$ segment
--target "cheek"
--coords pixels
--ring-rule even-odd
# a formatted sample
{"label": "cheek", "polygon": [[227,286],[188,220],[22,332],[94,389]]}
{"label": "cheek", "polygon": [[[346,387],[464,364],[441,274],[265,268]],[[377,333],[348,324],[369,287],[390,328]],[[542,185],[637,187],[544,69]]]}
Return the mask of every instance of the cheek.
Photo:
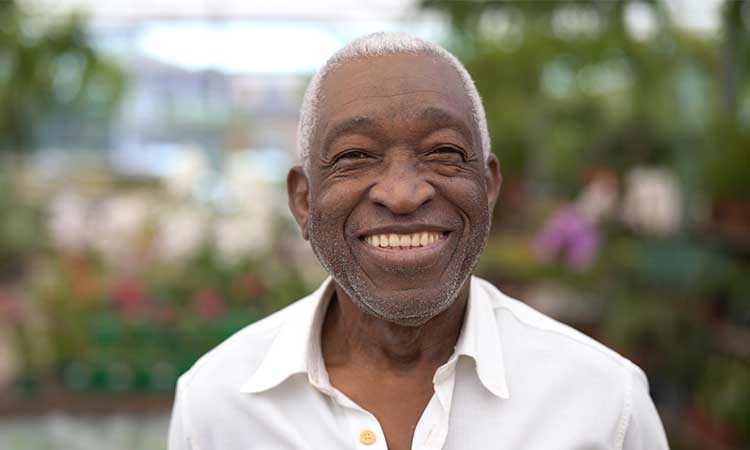
{"label": "cheek", "polygon": [[315,230],[317,234],[330,236],[342,233],[344,225],[356,206],[359,195],[357,188],[353,183],[337,183],[335,187],[327,187],[313,194],[315,201],[311,203],[311,219],[317,226]]}
{"label": "cheek", "polygon": [[367,183],[363,176],[353,176],[324,181],[314,195],[318,203],[337,210],[343,210],[347,208],[351,208],[358,200],[366,189]]}
{"label": "cheek", "polygon": [[463,183],[461,189],[457,189],[452,199],[460,210],[465,222],[464,233],[462,237],[463,242],[457,250],[456,258],[462,262],[455,269],[462,273],[472,273],[485,247],[489,235],[490,225],[490,218],[485,185],[475,183]]}
{"label": "cheek", "polygon": [[312,249],[327,272],[337,279],[343,279],[346,275],[347,268],[351,266],[351,260],[350,251],[345,239],[345,227],[348,220],[356,206],[357,195],[351,195],[352,191],[337,184],[335,188],[322,189],[314,194],[315,201],[311,203],[310,214],[309,238]]}
{"label": "cheek", "polygon": [[335,189],[327,189],[318,193],[315,203],[315,209],[319,210],[326,219],[333,220],[338,218],[345,217],[348,213],[353,208],[356,198],[350,189],[336,187]]}
{"label": "cheek", "polygon": [[464,214],[472,228],[479,226],[480,230],[489,219],[489,214],[486,189],[484,185],[473,180],[461,179],[455,179],[446,185],[445,194],[450,200]]}

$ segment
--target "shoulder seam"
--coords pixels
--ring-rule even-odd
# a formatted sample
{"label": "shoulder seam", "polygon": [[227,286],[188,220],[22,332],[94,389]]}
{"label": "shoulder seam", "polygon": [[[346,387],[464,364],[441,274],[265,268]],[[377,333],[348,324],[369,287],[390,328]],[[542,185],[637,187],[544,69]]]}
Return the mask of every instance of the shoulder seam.
{"label": "shoulder seam", "polygon": [[[624,368],[630,369],[634,364],[628,359],[600,343],[565,324],[542,314],[529,306],[517,300],[507,297],[503,294],[500,294],[507,298],[502,299],[500,304],[496,304],[495,309],[501,309],[506,311],[518,322],[525,326],[540,331],[554,334],[560,336],[591,349],[602,355],[606,356]],[[513,305],[506,304],[508,300],[518,302],[521,307],[528,308],[533,312],[541,315],[544,319],[564,328],[569,329],[570,333],[555,329],[555,327],[542,326],[530,322],[515,311]],[[581,337],[576,335],[581,333]]]}
{"label": "shoulder seam", "polygon": [[614,446],[614,450],[622,450],[627,432],[630,422],[633,400],[632,402],[633,379],[633,374],[629,374],[630,376],[626,377],[626,388],[625,397],[621,414],[618,424],[617,431],[615,435]]}
{"label": "shoulder seam", "polygon": [[555,329],[538,326],[530,323],[517,315],[511,310],[503,305],[499,308],[509,311],[514,318],[520,323],[536,330],[553,334],[563,337],[580,345],[584,346],[593,350],[600,354],[605,356],[614,361],[619,365],[627,369],[631,363],[628,359],[610,349],[608,349],[590,337],[596,344],[593,344],[584,339]]}

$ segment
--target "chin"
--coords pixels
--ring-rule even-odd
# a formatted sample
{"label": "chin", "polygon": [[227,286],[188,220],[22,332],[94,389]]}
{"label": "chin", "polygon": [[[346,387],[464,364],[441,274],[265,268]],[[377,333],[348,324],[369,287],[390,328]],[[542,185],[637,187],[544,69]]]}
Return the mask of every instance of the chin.
{"label": "chin", "polygon": [[455,302],[463,286],[470,274],[463,275],[456,273],[448,275],[447,279],[431,287],[402,290],[388,290],[376,288],[369,279],[361,275],[345,276],[343,281],[334,276],[339,285],[344,289],[351,299],[361,310],[370,315],[394,324],[407,327],[417,327],[422,325],[446,310]]}
{"label": "chin", "polygon": [[489,227],[482,228],[452,236],[453,245],[446,245],[446,259],[433,255],[428,264],[418,259],[402,261],[403,265],[397,270],[388,270],[387,255],[384,261],[377,261],[378,255],[368,257],[364,250],[364,244],[357,239],[346,240],[334,233],[326,232],[331,230],[316,220],[309,223],[310,242],[314,252],[325,269],[333,278],[337,284],[360,310],[369,315],[397,325],[413,327],[421,326],[446,310],[454,303],[473,272],[487,239]]}

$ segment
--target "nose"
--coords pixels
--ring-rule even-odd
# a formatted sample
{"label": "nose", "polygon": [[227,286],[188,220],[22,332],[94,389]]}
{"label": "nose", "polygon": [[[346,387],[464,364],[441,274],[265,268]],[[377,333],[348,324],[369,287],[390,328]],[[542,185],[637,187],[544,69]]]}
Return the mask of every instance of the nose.
{"label": "nose", "polygon": [[376,204],[388,208],[392,213],[401,215],[413,213],[422,205],[429,202],[435,195],[435,190],[432,184],[428,183],[419,172],[413,162],[400,159],[389,164],[374,185],[370,188],[369,195],[370,200]]}

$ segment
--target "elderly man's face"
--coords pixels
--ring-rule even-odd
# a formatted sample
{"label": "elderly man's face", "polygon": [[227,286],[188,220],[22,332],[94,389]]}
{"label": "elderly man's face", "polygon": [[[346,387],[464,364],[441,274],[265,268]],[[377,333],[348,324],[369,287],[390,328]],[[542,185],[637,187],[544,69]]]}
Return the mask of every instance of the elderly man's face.
{"label": "elderly man's face", "polygon": [[318,126],[314,137],[307,177],[298,169],[293,169],[289,177],[290,206],[319,259],[336,281],[362,309],[383,319],[403,325],[420,325],[450,306],[473,270],[486,241],[490,225],[490,213],[501,183],[497,162],[492,156],[487,167],[480,147],[479,134],[472,120],[470,102],[459,76],[450,65],[433,57],[403,54],[372,57],[347,62],[336,68],[324,81]]}

